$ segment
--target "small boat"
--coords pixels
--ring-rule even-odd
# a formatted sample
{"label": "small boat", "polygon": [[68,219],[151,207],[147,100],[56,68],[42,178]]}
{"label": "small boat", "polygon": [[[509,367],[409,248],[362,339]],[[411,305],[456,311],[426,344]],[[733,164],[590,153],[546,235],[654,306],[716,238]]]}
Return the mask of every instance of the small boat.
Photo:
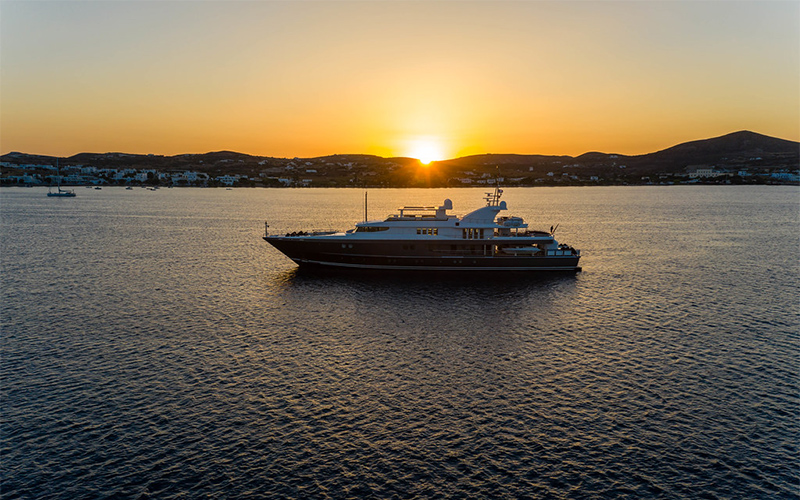
{"label": "small boat", "polygon": [[555,239],[553,227],[549,232],[530,229],[521,217],[499,217],[499,212],[507,210],[506,201],[500,201],[503,189],[496,188],[493,193],[486,193],[486,205],[461,217],[447,213],[453,209],[452,200],[446,199],[440,207],[407,206],[383,220],[366,221],[355,224],[356,228],[343,232],[328,231],[306,232],[302,231],[281,235],[270,235],[266,222],[264,240],[302,267],[321,267],[380,270],[479,271],[579,271],[580,251]]}
{"label": "small boat", "polygon": [[76,193],[72,190],[68,189],[62,189],[59,185],[56,192],[49,190],[47,194],[48,197],[75,197]]}
{"label": "small boat", "polygon": [[76,197],[76,194],[74,190],[66,189],[61,189],[61,181],[60,170],[58,166],[58,160],[56,168],[58,180],[57,185],[57,191],[52,191],[52,184],[50,187],[47,194],[48,197]]}

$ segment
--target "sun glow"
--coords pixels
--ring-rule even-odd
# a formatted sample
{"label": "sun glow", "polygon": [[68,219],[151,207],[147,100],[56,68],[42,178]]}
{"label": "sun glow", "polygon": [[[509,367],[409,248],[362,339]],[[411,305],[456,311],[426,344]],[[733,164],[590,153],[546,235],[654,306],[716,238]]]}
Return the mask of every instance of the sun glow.
{"label": "sun glow", "polygon": [[408,156],[419,160],[423,164],[427,165],[434,161],[438,161],[446,158],[441,145],[435,138],[426,137],[410,141],[408,152]]}

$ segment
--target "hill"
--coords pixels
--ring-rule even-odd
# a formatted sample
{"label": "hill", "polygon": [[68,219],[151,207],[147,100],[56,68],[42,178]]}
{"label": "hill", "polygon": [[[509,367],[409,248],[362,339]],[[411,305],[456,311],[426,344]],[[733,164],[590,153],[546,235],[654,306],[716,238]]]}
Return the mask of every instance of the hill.
{"label": "hill", "polygon": [[741,131],[714,138],[687,142],[651,154],[629,157],[629,162],[635,165],[665,168],[675,172],[682,168],[700,164],[713,165],[718,167],[743,165],[757,162],[761,164],[776,162],[787,167],[797,166],[800,153],[800,143],[767,136],[749,131]]}

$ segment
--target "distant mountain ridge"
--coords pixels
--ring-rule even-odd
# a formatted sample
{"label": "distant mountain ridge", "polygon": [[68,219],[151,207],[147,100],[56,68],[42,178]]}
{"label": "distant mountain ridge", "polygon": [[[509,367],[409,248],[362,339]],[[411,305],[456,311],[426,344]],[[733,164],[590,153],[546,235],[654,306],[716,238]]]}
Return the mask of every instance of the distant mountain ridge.
{"label": "distant mountain ridge", "polygon": [[[445,160],[440,162],[456,162],[476,158],[484,158],[530,160],[550,159],[557,158],[581,160],[595,160],[611,156],[635,160],[649,160],[659,162],[691,161],[696,163],[699,159],[714,158],[718,156],[730,155],[774,153],[800,154],[800,142],[782,139],[744,130],[713,138],[697,140],[679,144],[659,151],[640,155],[627,155],[615,153],[589,152],[577,156],[559,155],[487,153]],[[71,163],[83,161],[96,161],[101,158],[122,160],[129,159],[143,160],[159,158],[185,159],[189,160],[206,159],[210,161],[228,159],[279,158],[253,155],[231,151],[217,151],[213,152],[181,154],[170,156],[147,154],[135,154],[115,152],[105,153],[81,153],[68,157],[60,157],[17,152],[10,152],[0,157],[0,161],[12,161],[24,158],[48,161],[58,159]],[[346,157],[383,158],[375,155],[361,154],[344,154],[307,158],[311,159],[325,159]],[[412,159],[399,157],[386,159]]]}
{"label": "distant mountain ridge", "polygon": [[648,154],[635,155],[595,152],[588,152],[578,156],[523,154],[481,154],[434,162],[428,169],[420,170],[418,160],[404,157],[385,158],[373,155],[357,154],[340,154],[311,158],[281,158],[252,155],[230,151],[220,151],[197,154],[164,155],[115,153],[80,153],[67,158],[12,152],[1,156],[5,175],[11,175],[15,165],[55,165],[57,160],[62,168],[79,165],[107,169],[168,172],[193,171],[204,173],[213,178],[222,175],[239,175],[247,178],[257,186],[262,178],[291,185],[338,186],[373,185],[391,187],[438,187],[478,184],[500,172],[510,185],[561,184],[588,182],[613,183],[669,182],[701,168],[725,172],[731,175],[770,175],[777,172],[797,172],[800,167],[800,142],[785,140],[749,131],[739,131],[718,137],[687,142]]}
{"label": "distant mountain ridge", "polygon": [[471,158],[511,159],[516,157],[525,159],[558,158],[590,163],[615,159],[620,163],[627,162],[629,167],[641,167],[647,165],[669,167],[681,169],[690,165],[727,162],[734,158],[740,159],[744,157],[752,158],[764,155],[775,155],[800,158],[800,142],[791,141],[764,135],[749,131],[739,131],[722,136],[708,139],[697,140],[679,144],[656,152],[639,155],[627,155],[612,153],[590,152],[574,157],[566,155],[557,156],[500,154],[477,155],[447,161],[459,161]]}

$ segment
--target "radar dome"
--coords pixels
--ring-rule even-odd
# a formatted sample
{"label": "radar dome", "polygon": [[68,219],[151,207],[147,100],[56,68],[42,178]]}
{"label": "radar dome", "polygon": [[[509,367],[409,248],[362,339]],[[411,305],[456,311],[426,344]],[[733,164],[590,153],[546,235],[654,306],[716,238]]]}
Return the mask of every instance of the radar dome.
{"label": "radar dome", "polygon": [[447,210],[452,210],[453,208],[453,204],[451,200],[449,199],[445,199],[444,201],[443,208],[445,208]]}

